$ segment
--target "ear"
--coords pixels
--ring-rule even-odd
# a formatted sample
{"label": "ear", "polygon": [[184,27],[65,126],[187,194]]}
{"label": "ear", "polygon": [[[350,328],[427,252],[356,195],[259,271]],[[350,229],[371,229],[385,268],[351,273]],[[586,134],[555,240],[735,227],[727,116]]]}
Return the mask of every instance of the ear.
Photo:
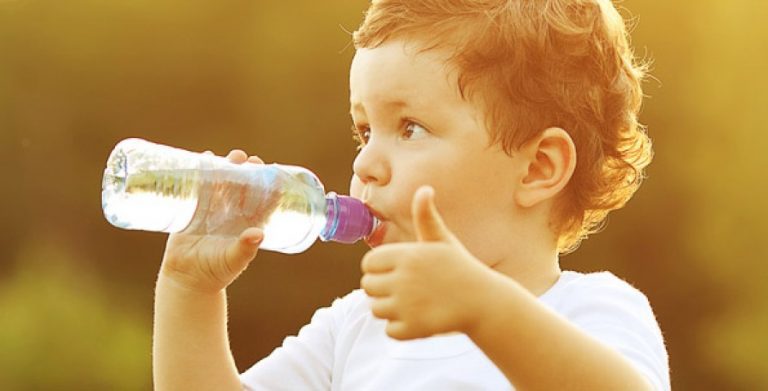
{"label": "ear", "polygon": [[519,188],[515,196],[516,203],[522,207],[531,207],[544,201],[554,198],[567,184],[573,175],[576,165],[576,151],[574,142],[568,133],[560,128],[548,128],[535,138],[523,145],[519,152],[527,169],[521,180]]}

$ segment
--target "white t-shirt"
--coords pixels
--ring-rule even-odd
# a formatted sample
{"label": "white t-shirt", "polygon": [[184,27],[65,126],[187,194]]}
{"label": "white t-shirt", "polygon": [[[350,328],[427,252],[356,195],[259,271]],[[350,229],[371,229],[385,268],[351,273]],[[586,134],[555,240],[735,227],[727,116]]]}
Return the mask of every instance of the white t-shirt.
{"label": "white t-shirt", "polygon": [[[246,390],[513,390],[512,386],[500,371],[465,334],[444,335],[408,341],[396,341],[385,334],[386,321],[375,318],[369,309],[368,298],[362,290],[355,290],[343,298],[335,300],[331,307],[319,309],[296,336],[287,337],[282,345],[241,375],[241,380]],[[647,299],[641,292],[608,272],[586,274],[564,271],[557,283],[538,299],[588,334],[619,351],[659,390],[670,390],[670,385],[667,354],[660,329]]]}

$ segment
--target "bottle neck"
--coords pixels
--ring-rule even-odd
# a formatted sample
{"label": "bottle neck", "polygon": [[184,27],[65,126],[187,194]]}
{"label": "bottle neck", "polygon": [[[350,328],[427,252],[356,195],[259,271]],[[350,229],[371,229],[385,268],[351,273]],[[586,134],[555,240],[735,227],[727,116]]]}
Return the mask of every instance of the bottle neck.
{"label": "bottle neck", "polygon": [[331,192],[326,195],[326,224],[320,234],[321,241],[333,241],[343,243],[354,243],[370,235],[379,221],[372,214],[368,208],[359,200],[348,196],[341,196]]}

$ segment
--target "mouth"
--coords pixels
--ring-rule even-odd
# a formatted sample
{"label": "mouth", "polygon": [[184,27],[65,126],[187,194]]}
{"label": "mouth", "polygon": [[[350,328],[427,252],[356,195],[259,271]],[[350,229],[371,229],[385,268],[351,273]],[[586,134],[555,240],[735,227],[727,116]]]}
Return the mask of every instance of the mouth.
{"label": "mouth", "polygon": [[382,244],[386,233],[387,227],[387,223],[381,220],[372,233],[368,237],[364,239],[366,243],[369,247],[374,248]]}
{"label": "mouth", "polygon": [[367,237],[364,240],[369,247],[373,248],[378,246],[382,244],[386,233],[388,224],[386,218],[383,217],[382,214],[369,205],[367,203],[366,205],[374,216],[378,221],[378,223],[371,234]]}

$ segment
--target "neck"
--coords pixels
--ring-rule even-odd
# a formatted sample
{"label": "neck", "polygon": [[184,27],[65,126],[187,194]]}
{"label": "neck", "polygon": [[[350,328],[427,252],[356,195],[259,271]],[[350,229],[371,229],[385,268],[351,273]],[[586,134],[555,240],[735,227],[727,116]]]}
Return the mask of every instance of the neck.
{"label": "neck", "polygon": [[556,250],[540,251],[536,251],[532,248],[525,248],[513,255],[511,254],[503,259],[491,265],[494,270],[512,278],[529,291],[536,296],[542,295],[557,282],[561,273],[558,254]]}
{"label": "neck", "polygon": [[498,225],[486,233],[484,246],[475,256],[483,256],[482,259],[495,270],[513,279],[536,296],[540,296],[555,284],[560,277],[559,254],[557,250],[557,237],[549,227],[549,215],[548,210],[529,210],[527,214],[517,216],[514,221],[500,221]]}

